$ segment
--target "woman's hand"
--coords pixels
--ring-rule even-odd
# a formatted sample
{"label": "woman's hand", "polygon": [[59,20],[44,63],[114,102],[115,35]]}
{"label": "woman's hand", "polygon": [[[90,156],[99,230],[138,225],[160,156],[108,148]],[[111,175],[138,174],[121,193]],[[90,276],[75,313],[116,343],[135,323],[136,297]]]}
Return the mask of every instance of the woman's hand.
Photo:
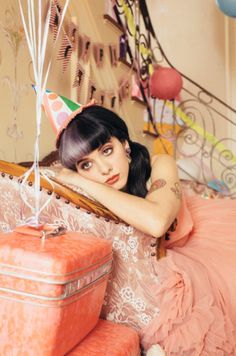
{"label": "woman's hand", "polygon": [[62,183],[74,185],[82,188],[80,183],[81,179],[83,179],[77,172],[66,168],[64,168],[55,176],[56,180],[61,182]]}

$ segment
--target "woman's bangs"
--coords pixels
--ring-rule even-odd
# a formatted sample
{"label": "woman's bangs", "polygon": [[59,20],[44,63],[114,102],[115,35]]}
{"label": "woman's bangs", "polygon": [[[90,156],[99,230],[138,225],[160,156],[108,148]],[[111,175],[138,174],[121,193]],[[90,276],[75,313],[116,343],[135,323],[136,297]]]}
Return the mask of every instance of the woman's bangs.
{"label": "woman's bangs", "polygon": [[[84,157],[88,155],[93,151],[97,149],[101,146],[108,142],[112,135],[108,129],[100,126],[101,125],[93,125],[93,130],[90,129],[88,123],[84,124],[80,123],[79,127],[72,127],[65,133],[70,135],[70,139],[67,139],[66,134],[64,142],[66,143],[67,158],[67,162],[71,164],[80,160]],[[80,133],[78,135],[77,129]]]}
{"label": "woman's bangs", "polygon": [[80,159],[84,156],[85,156],[89,154],[103,145],[110,140],[111,136],[112,136],[109,130],[106,128],[98,126],[99,127],[94,127],[94,131],[87,130],[83,132],[82,133],[80,129],[80,139],[79,139],[81,147]]}
{"label": "woman's bangs", "polygon": [[122,141],[129,138],[126,126],[120,118],[117,125],[117,116],[113,113],[108,115],[106,110],[99,106],[94,106],[86,109],[79,115],[73,119],[62,135],[60,143],[59,152],[61,163],[66,167],[76,170],[76,165],[79,160],[88,155],[93,151],[99,148],[110,140],[113,135],[115,137]]}

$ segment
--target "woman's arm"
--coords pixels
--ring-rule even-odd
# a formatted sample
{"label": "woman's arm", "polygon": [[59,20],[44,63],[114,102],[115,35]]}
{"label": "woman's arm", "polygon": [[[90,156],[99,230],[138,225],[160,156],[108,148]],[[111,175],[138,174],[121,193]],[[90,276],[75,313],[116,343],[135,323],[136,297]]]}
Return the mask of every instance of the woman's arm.
{"label": "woman's arm", "polygon": [[180,208],[182,198],[182,194],[181,187],[178,175],[178,169],[176,164],[173,158],[168,155],[163,154],[153,157],[152,161],[151,184],[146,199],[153,202],[157,204],[159,208],[163,217],[164,224],[164,228],[165,232],[167,231],[177,215]]}
{"label": "woman's arm", "polygon": [[[154,159],[152,167],[151,179],[153,183],[149,192],[146,198],[137,197],[121,191],[116,190],[109,186],[86,179],[82,177],[77,173],[69,170],[63,170],[58,178],[66,183],[75,185],[80,187],[84,190],[96,200],[106,207],[127,223],[144,232],[156,237],[160,237],[166,232],[173,221],[178,211],[180,204],[180,197],[177,191],[179,188],[179,183],[177,173],[177,169],[174,160],[167,155],[163,155]],[[162,179],[163,188],[157,186]]]}

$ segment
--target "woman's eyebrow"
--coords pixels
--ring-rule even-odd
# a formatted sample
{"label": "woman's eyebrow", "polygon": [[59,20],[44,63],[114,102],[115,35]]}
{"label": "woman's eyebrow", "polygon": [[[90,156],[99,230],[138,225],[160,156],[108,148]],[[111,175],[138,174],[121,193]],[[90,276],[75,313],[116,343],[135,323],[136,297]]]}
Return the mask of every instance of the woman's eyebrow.
{"label": "woman's eyebrow", "polygon": [[77,165],[84,161],[88,160],[90,159],[86,157],[84,158],[83,158],[78,161],[77,160]]}
{"label": "woman's eyebrow", "polygon": [[111,143],[111,139],[108,140],[108,141],[98,147],[98,151],[100,151],[106,144]]}
{"label": "woman's eyebrow", "polygon": [[[100,151],[106,144],[111,143],[111,139],[108,140],[108,141],[103,144],[102,144],[98,147],[98,151]],[[81,158],[81,159],[77,161],[77,165],[84,161],[91,159],[88,157],[83,157],[85,158]]]}

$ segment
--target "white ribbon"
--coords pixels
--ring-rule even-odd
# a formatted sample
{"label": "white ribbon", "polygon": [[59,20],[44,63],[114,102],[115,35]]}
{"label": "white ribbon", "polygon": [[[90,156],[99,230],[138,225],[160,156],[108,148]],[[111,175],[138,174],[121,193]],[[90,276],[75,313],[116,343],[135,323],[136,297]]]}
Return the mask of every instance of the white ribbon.
{"label": "white ribbon", "polygon": [[[22,8],[22,1],[18,0],[20,11],[22,21],[30,54],[32,60],[36,91],[36,136],[34,148],[34,162],[31,168],[24,174],[22,183],[20,187],[20,194],[22,199],[34,215],[28,219],[28,224],[36,226],[40,225],[39,218],[41,212],[49,203],[52,197],[49,197],[45,203],[40,207],[40,182],[39,159],[39,142],[41,122],[41,111],[43,96],[45,92],[48,76],[52,61],[52,55],[49,62],[43,79],[45,56],[46,52],[50,18],[51,14],[52,0],[50,0],[47,14],[44,26],[42,24],[42,0],[38,0],[38,27],[36,32],[35,18],[36,16],[34,5],[34,0],[27,0],[27,7],[28,21],[27,21]],[[24,196],[23,190],[28,178],[33,171],[34,173],[34,186],[35,206],[31,205]],[[53,50],[58,39],[61,28],[69,2],[69,0],[66,0],[66,2],[60,17],[60,22],[56,38],[53,45],[51,52],[53,55]],[[45,174],[41,173],[42,176],[51,184],[53,189],[53,184],[49,178]]]}

